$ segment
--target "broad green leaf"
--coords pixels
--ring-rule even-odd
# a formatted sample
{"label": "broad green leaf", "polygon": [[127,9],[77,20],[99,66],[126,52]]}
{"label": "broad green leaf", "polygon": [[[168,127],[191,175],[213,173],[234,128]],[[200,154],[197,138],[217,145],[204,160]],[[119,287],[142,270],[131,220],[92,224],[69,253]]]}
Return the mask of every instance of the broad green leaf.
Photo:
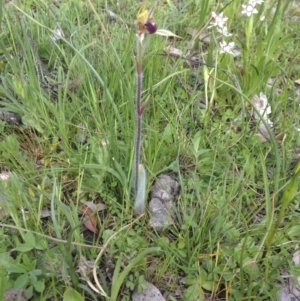
{"label": "broad green leaf", "polygon": [[179,248],[177,249],[181,249],[185,248],[186,245],[185,244],[184,240],[180,240],[178,243],[177,247]]}
{"label": "broad green leaf", "polygon": [[31,232],[27,232],[24,236],[25,241],[27,244],[33,246],[34,248],[36,244],[36,240],[34,234]]}
{"label": "broad green leaf", "polygon": [[104,229],[102,236],[104,243],[115,233],[113,230],[109,229],[105,230]]}
{"label": "broad green leaf", "polygon": [[4,267],[8,273],[23,273],[27,272],[26,267],[20,264],[15,262],[10,256],[6,257],[7,256],[3,257],[0,254],[0,266]]}
{"label": "broad green leaf", "polygon": [[32,295],[33,297],[33,286],[32,285],[30,286],[26,289],[25,296],[28,300],[31,299]]}
{"label": "broad green leaf", "polygon": [[15,250],[21,252],[27,252],[33,249],[34,248],[33,246],[26,243],[22,244],[20,244],[16,246]]}
{"label": "broad green leaf", "polygon": [[38,280],[37,277],[29,274],[29,280],[30,284],[34,285]]}
{"label": "broad green leaf", "polygon": [[37,241],[37,242],[35,246],[35,248],[39,250],[43,250],[47,248],[47,246],[44,240],[41,240]]}
{"label": "broad green leaf", "polygon": [[194,301],[202,301],[206,300],[206,299],[202,291],[203,290],[199,291],[199,287],[198,284],[196,284],[189,286],[184,292],[184,294],[185,300]]}
{"label": "broad green leaf", "polygon": [[71,287],[68,287],[64,293],[63,297],[63,301],[84,301],[83,297],[75,290]]}
{"label": "broad green leaf", "polygon": [[215,290],[215,286],[214,282],[208,281],[207,281],[203,283],[202,286],[205,290],[210,291],[210,292]]}
{"label": "broad green leaf", "polygon": [[45,286],[44,281],[37,281],[34,285],[34,289],[39,292],[43,292],[45,288]]}
{"label": "broad green leaf", "polygon": [[28,282],[28,275],[29,274],[25,273],[21,275],[15,280],[14,284],[14,288],[18,289],[26,287],[26,285]]}
{"label": "broad green leaf", "polygon": [[0,253],[0,266],[2,266],[2,262],[5,262],[13,260],[10,256],[9,252],[4,252],[6,253]]}
{"label": "broad green leaf", "polygon": [[203,282],[207,281],[207,277],[208,279],[207,274],[207,273],[204,269],[200,269],[199,274],[201,283],[202,282]]}
{"label": "broad green leaf", "polygon": [[41,273],[43,273],[41,269],[36,269],[34,270],[29,272],[29,274],[33,276],[38,276],[43,274]]}

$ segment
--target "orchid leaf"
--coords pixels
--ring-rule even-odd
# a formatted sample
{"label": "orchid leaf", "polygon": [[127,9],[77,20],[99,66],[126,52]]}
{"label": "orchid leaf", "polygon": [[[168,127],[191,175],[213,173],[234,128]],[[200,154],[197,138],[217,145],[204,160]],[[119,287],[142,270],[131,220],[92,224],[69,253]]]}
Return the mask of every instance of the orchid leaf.
{"label": "orchid leaf", "polygon": [[155,34],[168,37],[170,36],[175,37],[181,38],[181,37],[175,34],[168,30],[164,29],[158,29],[155,33]]}

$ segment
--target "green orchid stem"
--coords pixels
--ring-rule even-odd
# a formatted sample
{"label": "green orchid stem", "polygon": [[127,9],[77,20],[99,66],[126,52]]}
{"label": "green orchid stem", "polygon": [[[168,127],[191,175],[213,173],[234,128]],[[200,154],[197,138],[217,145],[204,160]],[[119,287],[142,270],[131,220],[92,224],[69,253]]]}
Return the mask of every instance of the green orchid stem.
{"label": "green orchid stem", "polygon": [[[142,35],[138,35],[137,42],[137,50],[136,73],[136,137],[135,146],[134,169],[134,190],[135,204],[145,201],[143,200],[137,200],[139,184],[139,169],[141,150],[141,143],[142,121],[142,115],[146,105],[141,105],[142,91],[142,78],[143,74],[142,69],[142,63],[143,47],[142,43],[143,37]],[[141,209],[145,206],[140,206]]]}
{"label": "green orchid stem", "polygon": [[142,114],[140,108],[141,110],[141,100],[142,80],[142,74],[141,70],[142,66],[138,61],[137,64],[136,85],[136,132],[135,153],[135,167],[134,165],[135,173],[135,182],[134,191],[136,196],[138,185],[138,166],[140,162],[141,139],[141,132]]}

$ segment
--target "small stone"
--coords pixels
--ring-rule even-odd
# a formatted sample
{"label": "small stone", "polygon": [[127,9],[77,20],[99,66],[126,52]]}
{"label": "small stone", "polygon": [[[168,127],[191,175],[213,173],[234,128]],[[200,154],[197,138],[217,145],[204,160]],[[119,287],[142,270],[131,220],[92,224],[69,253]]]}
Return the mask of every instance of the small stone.
{"label": "small stone", "polygon": [[149,223],[151,227],[152,227],[158,231],[161,231],[164,227],[172,225],[174,222],[172,218],[172,212],[171,208],[169,208],[165,207],[161,200],[157,199],[158,198],[154,198],[150,201],[149,206],[149,208],[151,215]]}
{"label": "small stone", "polygon": [[281,288],[279,292],[277,293],[278,299],[280,301],[292,301],[289,291],[289,287],[288,289],[287,285],[283,284],[284,285],[279,285],[280,289]]}
{"label": "small stone", "polygon": [[165,227],[174,224],[173,216],[174,212],[174,207],[173,200],[179,190],[178,182],[171,177],[167,175],[162,174],[158,178],[151,190],[151,200],[149,204],[150,218],[149,224],[157,231],[161,231]]}
{"label": "small stone", "polygon": [[178,182],[169,176],[163,174],[159,176],[151,190],[151,198],[157,198],[163,201],[168,201],[173,200],[174,196],[178,193],[179,189],[179,187]]}
{"label": "small stone", "polygon": [[143,281],[142,286],[146,288],[139,292],[137,286],[135,289],[132,295],[132,301],[166,301],[166,300],[162,295],[161,293],[154,285],[147,281]]}

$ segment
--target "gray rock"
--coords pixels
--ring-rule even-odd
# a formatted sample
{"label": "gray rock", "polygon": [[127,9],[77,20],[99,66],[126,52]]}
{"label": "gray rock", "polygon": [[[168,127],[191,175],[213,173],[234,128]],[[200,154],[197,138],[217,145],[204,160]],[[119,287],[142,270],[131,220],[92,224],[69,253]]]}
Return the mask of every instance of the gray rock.
{"label": "gray rock", "polygon": [[292,301],[289,291],[289,288],[287,286],[283,285],[279,285],[281,288],[279,292],[277,293],[278,299],[278,301]]}
{"label": "gray rock", "polygon": [[163,201],[166,201],[173,200],[174,196],[178,193],[179,189],[179,187],[178,182],[171,177],[163,174],[159,176],[151,190],[151,199],[153,198],[157,198]]}
{"label": "gray rock", "polygon": [[166,301],[166,300],[162,295],[161,293],[154,285],[147,281],[143,281],[145,282],[141,285],[145,286],[145,290],[144,288],[141,292],[138,292],[137,286],[135,289],[132,295],[132,301]]}
{"label": "gray rock", "polygon": [[179,190],[178,182],[171,177],[167,175],[160,175],[151,190],[151,201],[149,202],[150,220],[149,225],[158,231],[161,231],[164,227],[172,225],[174,222],[173,218],[174,210],[174,205],[173,201],[175,197]]}
{"label": "gray rock", "polygon": [[150,201],[149,206],[149,210],[151,214],[150,220],[149,222],[150,226],[154,228],[158,231],[161,231],[164,227],[172,225],[174,222],[172,218],[172,202],[169,201],[167,206],[164,205],[162,201],[156,198],[154,198]]}

